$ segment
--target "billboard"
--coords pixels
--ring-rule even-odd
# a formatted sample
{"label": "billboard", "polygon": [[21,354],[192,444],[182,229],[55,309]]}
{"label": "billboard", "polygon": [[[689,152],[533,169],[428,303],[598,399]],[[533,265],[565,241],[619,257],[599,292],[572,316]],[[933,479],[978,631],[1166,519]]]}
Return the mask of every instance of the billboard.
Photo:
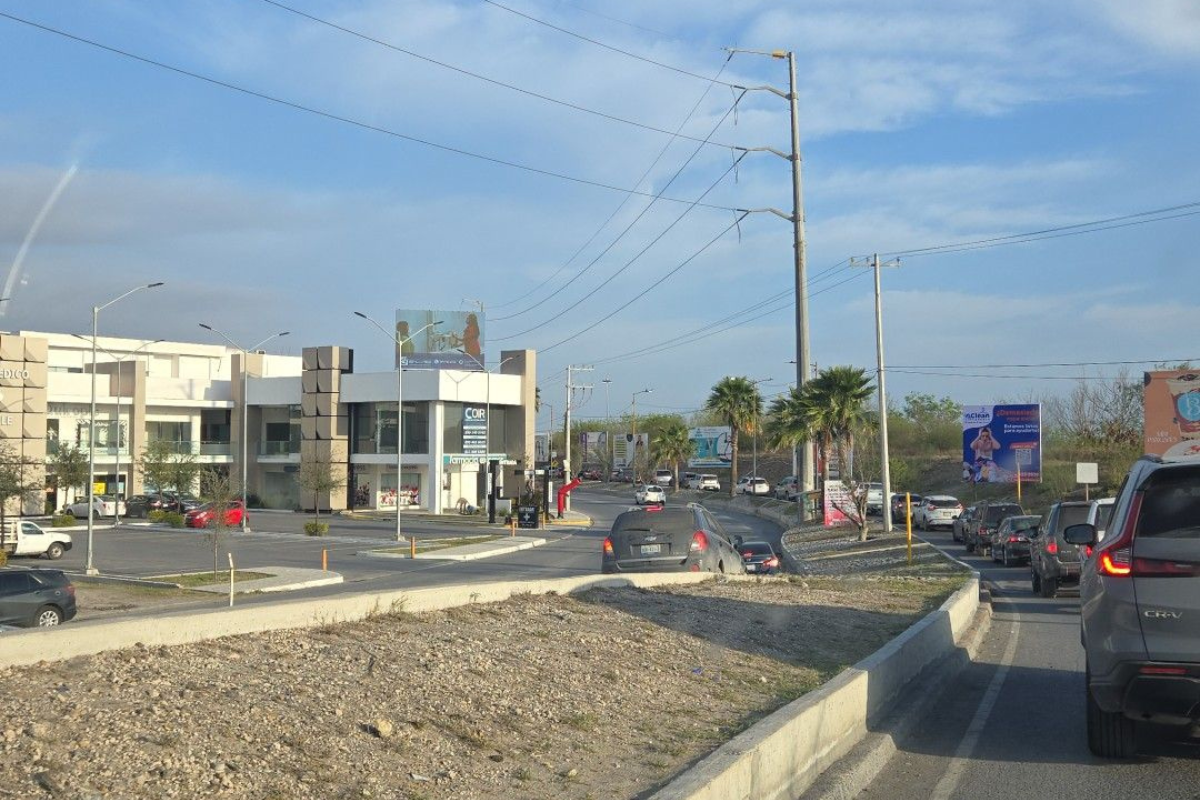
{"label": "billboard", "polygon": [[1144,445],[1146,453],[1170,457],[1200,454],[1200,369],[1145,372],[1143,401],[1144,415]]}
{"label": "billboard", "polygon": [[616,435],[613,442],[614,452],[614,469],[621,469],[632,466],[635,456],[640,459],[639,463],[645,466],[650,444],[650,438],[648,433],[640,433],[635,435],[630,433]]}
{"label": "billboard", "polygon": [[535,464],[542,464],[548,463],[550,459],[550,447],[551,435],[548,433],[536,433],[534,438],[535,450]]}
{"label": "billboard", "polygon": [[727,426],[696,427],[689,430],[689,436],[694,442],[693,456],[689,458],[687,466],[691,468],[728,468],[732,460],[731,428]]}
{"label": "billboard", "polygon": [[585,461],[589,460],[597,453],[603,453],[607,451],[607,433],[602,431],[579,432],[579,445]]}
{"label": "billboard", "polygon": [[396,345],[395,362],[397,367],[413,369],[448,369],[481,370],[485,361],[483,348],[484,340],[484,314],[472,311],[422,310],[397,309],[395,323]]}
{"label": "billboard", "polygon": [[1041,448],[1040,405],[1036,404],[964,406],[962,411],[963,433],[963,479],[977,483],[1015,483],[1019,472],[1021,482],[1041,482]]}

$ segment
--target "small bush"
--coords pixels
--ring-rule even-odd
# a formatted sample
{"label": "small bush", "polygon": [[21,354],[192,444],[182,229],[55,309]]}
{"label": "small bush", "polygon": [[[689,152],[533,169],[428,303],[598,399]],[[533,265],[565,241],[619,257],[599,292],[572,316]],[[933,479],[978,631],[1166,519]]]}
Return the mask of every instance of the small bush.
{"label": "small bush", "polygon": [[184,526],[185,522],[185,517],[182,513],[174,512],[162,512],[163,514],[162,521],[166,522],[171,528],[180,528]]}
{"label": "small bush", "polygon": [[0,567],[7,565],[8,557],[7,553],[0,549]]}
{"label": "small bush", "polygon": [[69,514],[56,513],[52,519],[52,527],[59,528],[77,525],[77,522],[73,515]]}
{"label": "small bush", "polygon": [[149,522],[159,523],[164,521],[168,512],[160,510],[150,510],[147,515]]}
{"label": "small bush", "polygon": [[262,498],[255,493],[252,492],[247,495],[247,507],[250,508],[263,509],[268,507]]}
{"label": "small bush", "polygon": [[327,534],[329,529],[328,523],[318,522],[307,522],[304,526],[305,533],[310,536],[323,536]]}

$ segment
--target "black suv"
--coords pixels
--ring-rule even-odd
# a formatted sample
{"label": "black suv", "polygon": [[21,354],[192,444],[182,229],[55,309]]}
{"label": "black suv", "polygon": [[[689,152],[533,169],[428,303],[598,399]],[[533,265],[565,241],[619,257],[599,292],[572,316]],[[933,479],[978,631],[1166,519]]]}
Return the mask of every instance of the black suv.
{"label": "black suv", "polygon": [[990,554],[991,536],[1006,517],[1024,515],[1025,511],[1019,504],[1009,501],[988,500],[977,503],[975,514],[963,528],[963,538],[967,552],[980,552],[984,554]]}
{"label": "black suv", "polygon": [[1080,583],[1081,637],[1086,655],[1087,742],[1092,752],[1103,757],[1129,757],[1135,754],[1137,725],[1142,721],[1186,727],[1200,723],[1200,458],[1163,459],[1147,455],[1135,463],[1119,489],[1104,539],[1097,545],[1095,527],[1086,523],[1067,527],[1064,537],[1076,546],[1095,549],[1084,566]]}
{"label": "black suv", "polygon": [[952,522],[952,537],[955,542],[963,542],[965,539],[965,531],[975,517],[978,509],[978,505],[970,505]]}
{"label": "black suv", "polygon": [[1081,555],[1078,547],[1068,542],[1062,535],[1067,527],[1087,521],[1091,503],[1080,501],[1076,502],[1061,502],[1053,504],[1034,537],[1030,541],[1031,582],[1033,591],[1044,597],[1054,597],[1061,586],[1078,584],[1081,567]]}
{"label": "black suv", "polygon": [[0,570],[0,624],[43,627],[55,626],[74,617],[76,612],[75,587],[59,569]]}

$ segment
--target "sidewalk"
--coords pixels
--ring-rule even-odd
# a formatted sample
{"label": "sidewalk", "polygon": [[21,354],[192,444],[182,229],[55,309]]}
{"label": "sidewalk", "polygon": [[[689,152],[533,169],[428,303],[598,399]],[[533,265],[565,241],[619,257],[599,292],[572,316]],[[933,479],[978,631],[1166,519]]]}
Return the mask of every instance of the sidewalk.
{"label": "sidewalk", "polygon": [[[261,593],[291,591],[342,583],[344,579],[340,573],[313,569],[268,566],[252,568],[256,572],[272,573],[270,577],[254,580],[238,582],[234,584],[234,594]],[[217,594],[229,594],[229,583],[193,587],[195,591],[207,592]]]}

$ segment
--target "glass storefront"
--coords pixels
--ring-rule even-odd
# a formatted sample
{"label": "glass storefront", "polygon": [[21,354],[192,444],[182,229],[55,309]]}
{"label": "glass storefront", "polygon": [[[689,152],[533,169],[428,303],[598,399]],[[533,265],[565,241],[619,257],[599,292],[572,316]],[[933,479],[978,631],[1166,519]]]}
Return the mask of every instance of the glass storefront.
{"label": "glass storefront", "polygon": [[[395,454],[397,445],[396,403],[365,403],[355,405],[353,413],[353,454]],[[429,402],[409,403],[404,405],[404,429],[403,445],[405,454],[423,455],[429,453]]]}

